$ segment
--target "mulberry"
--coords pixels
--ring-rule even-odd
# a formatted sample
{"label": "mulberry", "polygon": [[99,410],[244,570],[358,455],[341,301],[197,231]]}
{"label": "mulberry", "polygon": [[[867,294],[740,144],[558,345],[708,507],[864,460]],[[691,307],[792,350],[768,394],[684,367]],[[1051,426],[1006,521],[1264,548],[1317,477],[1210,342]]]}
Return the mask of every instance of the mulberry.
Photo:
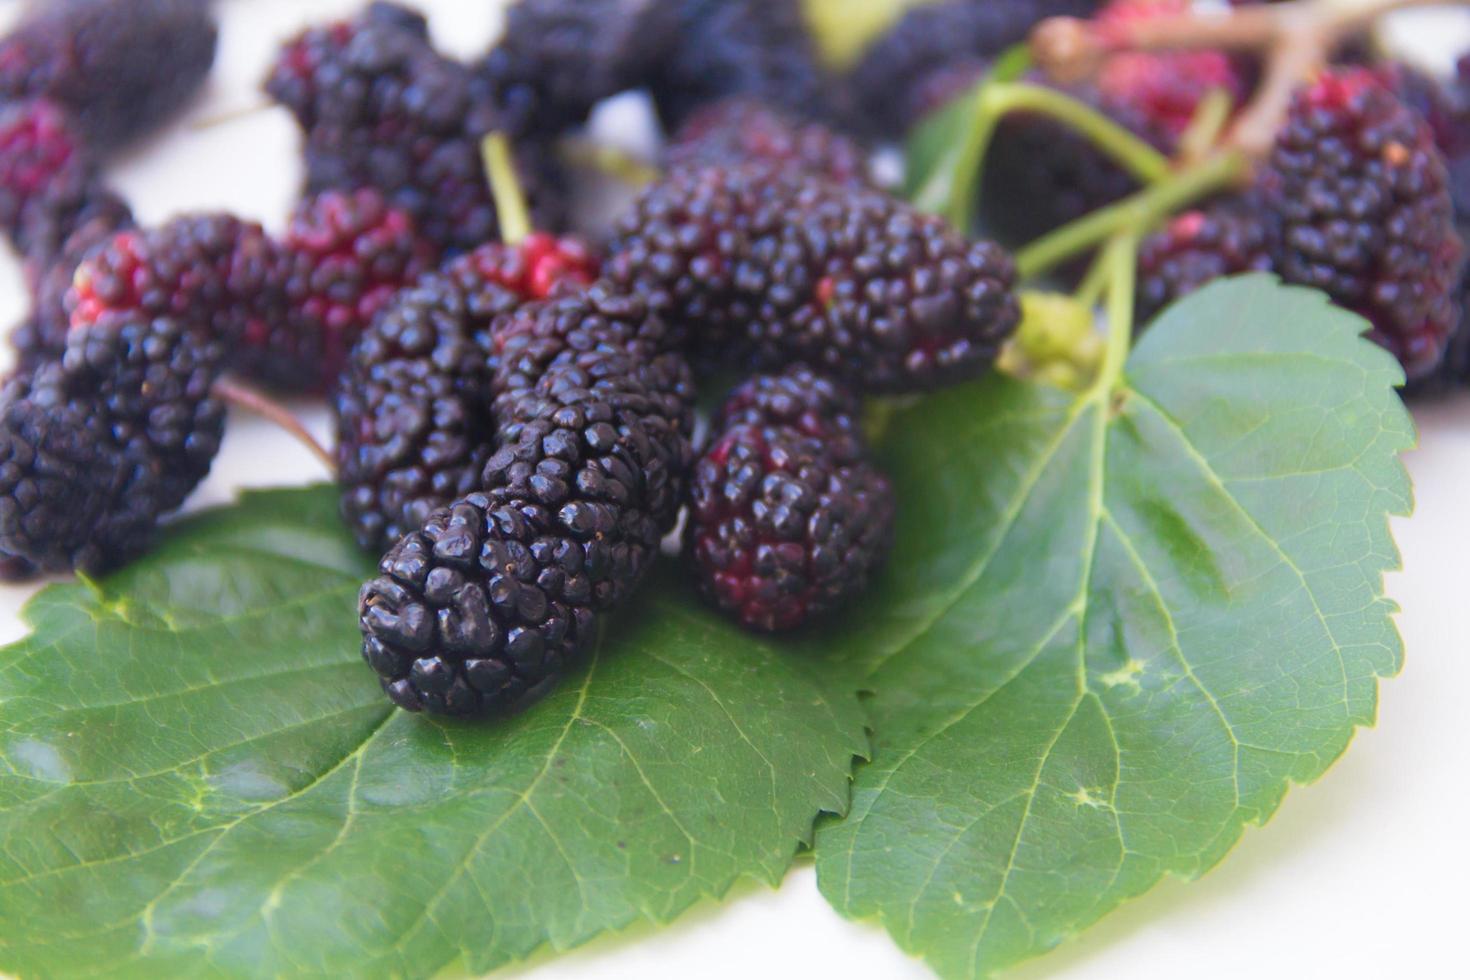
{"label": "mulberry", "polygon": [[1145,239],[1138,254],[1137,321],[1145,325],[1175,301],[1221,277],[1271,269],[1269,215],[1250,198],[1233,199],[1178,215],[1164,228]]}
{"label": "mulberry", "polygon": [[77,268],[67,302],[72,330],[89,327],[111,313],[140,314],[146,317],[174,317],[221,340],[237,343],[243,338],[259,332],[258,320],[274,321],[282,317],[282,296],[278,284],[279,257],[276,247],[259,226],[221,213],[177,218],[155,229],[121,231],[91,253]]}
{"label": "mulberry", "polygon": [[127,561],[148,547],[161,517],[178,507],[207,472],[222,438],[225,409],[209,392],[224,363],[224,345],[185,328],[178,319],[130,313],[108,315],[85,329],[71,331],[63,359],[9,380],[0,396],[0,551],[14,564],[27,563],[38,572],[103,571]]}
{"label": "mulberry", "polygon": [[901,140],[914,124],[944,101],[944,94],[956,95],[962,86],[952,80],[977,77],[987,62],[1011,45],[1020,42],[1039,21],[1050,16],[1088,16],[1099,0],[945,0],[910,8],[888,32],[872,44],[848,76],[847,83],[854,96],[853,126],[874,139]]}
{"label": "mulberry", "polygon": [[594,637],[596,617],[624,601],[649,566],[677,510],[683,473],[690,461],[691,383],[683,358],[632,338],[665,334],[635,298],[616,300],[604,288],[546,302],[556,312],[522,314],[562,332],[524,331],[546,358],[533,376],[519,373],[530,361],[518,358],[496,370],[503,395],[499,447],[485,465],[480,489],[441,509],[387,552],[377,577],[362,589],[360,608],[364,657],[378,674],[388,696],[403,708],[451,714],[474,714],[518,708],[547,690]]}
{"label": "mulberry", "polygon": [[358,340],[333,398],[338,428],[338,469],[343,515],[363,548],[382,551],[425,521],[431,512],[479,487],[481,471],[494,446],[488,332],[492,324],[527,301],[544,298],[563,285],[587,285],[595,274],[595,263],[581,243],[537,234],[516,247],[494,243],[457,258],[398,294]]}
{"label": "mulberry", "polygon": [[305,200],[292,216],[279,250],[280,271],[274,273],[275,287],[283,291],[287,315],[281,320],[254,318],[235,366],[241,373],[283,390],[319,392],[329,390],[341,373],[349,348],[382,307],[400,290],[428,270],[434,261],[434,247],[419,235],[410,215],[389,206],[380,193],[364,188],[354,192],[328,191]]}
{"label": "mulberry", "polygon": [[787,169],[847,184],[871,184],[867,156],[860,144],[820,123],[802,123],[784,113],[749,98],[737,97],[715,103],[694,113],[670,142],[667,152],[668,168],[739,164],[759,160]]}
{"label": "mulberry", "polygon": [[665,4],[674,19],[677,40],[647,84],[667,131],[676,131],[698,108],[730,96],[749,96],[803,119],[822,119],[832,115],[833,84],[819,63],[811,34],[799,4],[783,0],[679,0]]}
{"label": "mulberry", "polygon": [[1297,93],[1289,116],[1257,181],[1263,202],[1276,221],[1271,250],[1274,266],[1287,281],[1324,290],[1337,303],[1364,316],[1372,325],[1371,337],[1398,357],[1411,379],[1428,375],[1438,366],[1458,317],[1456,293],[1462,245],[1456,233],[1444,164],[1427,123],[1396,96],[1381,76],[1368,69],[1345,69],[1328,73]]}
{"label": "mulberry", "polygon": [[65,112],[51,101],[39,99],[11,103],[0,110],[0,227],[23,257],[46,264],[58,257],[67,236],[97,215],[123,215],[127,210],[121,199],[104,187],[96,161]]}
{"label": "mulberry", "polygon": [[71,114],[88,145],[102,153],[150,131],[183,106],[199,87],[214,61],[217,29],[206,0],[67,0],[29,5],[32,14],[0,43],[0,100],[47,98]]}
{"label": "mulberry", "polygon": [[478,66],[477,73],[499,111],[504,129],[518,137],[545,138],[585,121],[596,102],[642,84],[675,44],[675,20],[664,0],[520,0],[507,10],[505,31],[497,44]]}
{"label": "mulberry", "polygon": [[767,165],[681,170],[647,190],[613,237],[608,262],[609,276],[629,290],[648,298],[670,323],[679,326],[697,361],[703,365],[740,363],[769,368],[800,361],[866,391],[914,391],[976,376],[986,370],[1019,320],[1013,261],[998,247],[957,237],[939,218],[922,215],[886,194],[781,172]]}
{"label": "mulberry", "polygon": [[801,367],[782,376],[759,377],[737,391],[723,409],[710,447],[697,462],[691,484],[691,509],[684,536],[704,594],[749,628],[767,631],[790,630],[860,594],[886,555],[892,536],[894,501],[890,481],[867,460],[854,416],[855,399]]}
{"label": "mulberry", "polygon": [[[469,69],[438,54],[429,43],[420,18],[391,4],[377,3],[356,20],[310,29],[284,47],[266,83],[267,93],[294,114],[305,135],[306,193],[373,188],[413,217],[422,234],[445,251],[466,251],[498,236],[497,218],[480,157],[479,138],[499,121],[489,117]],[[540,178],[556,172],[550,153],[528,143],[518,146],[521,178],[539,227],[556,228],[562,218],[553,195],[544,194]]]}
{"label": "mulberry", "polygon": [[64,353],[70,321],[66,300],[73,284],[77,267],[91,254],[102,247],[117,234],[136,227],[130,210],[118,199],[70,217],[79,223],[66,237],[54,256],[44,254],[28,258],[26,272],[32,302],[31,315],[12,333],[11,340],[23,369],[30,369],[45,361],[59,358]]}

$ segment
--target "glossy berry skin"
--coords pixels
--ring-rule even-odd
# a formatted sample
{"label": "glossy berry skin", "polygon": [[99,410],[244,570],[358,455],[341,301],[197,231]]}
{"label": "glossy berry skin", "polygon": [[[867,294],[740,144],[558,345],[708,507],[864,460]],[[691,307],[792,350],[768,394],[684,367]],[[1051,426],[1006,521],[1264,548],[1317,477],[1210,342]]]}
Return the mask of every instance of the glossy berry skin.
{"label": "glossy berry skin", "polygon": [[596,262],[582,243],[537,233],[516,247],[493,243],[459,257],[397,294],[357,341],[333,398],[338,430],[338,472],[343,516],[364,548],[381,552],[425,521],[431,512],[477,489],[483,467],[493,449],[491,326],[529,301],[544,299],[561,287],[586,286],[595,275]]}
{"label": "glossy berry skin", "polygon": [[638,338],[665,335],[640,302],[593,290],[548,301],[542,314],[526,307],[521,342],[498,370],[498,448],[484,466],[480,489],[437,511],[384,555],[379,577],[365,585],[359,598],[364,654],[392,700],[403,708],[445,714],[481,714],[516,709],[545,692],[594,638],[598,616],[621,605],[643,577],[675,515],[682,492],[682,476],[691,459],[692,385],[683,358]]}
{"label": "glossy berry skin", "polygon": [[[284,46],[265,85],[269,96],[291,111],[303,131],[307,193],[370,188],[382,193],[393,207],[410,213],[422,234],[444,252],[466,251],[498,236],[498,224],[480,154],[480,136],[499,124],[468,68],[437,53],[429,43],[421,17],[395,5],[376,2],[355,20],[311,28]],[[544,177],[556,170],[551,156],[530,143],[516,145],[521,179],[540,227],[555,228],[562,218],[553,195],[543,194]]]}
{"label": "glossy berry skin", "polygon": [[46,98],[71,114],[83,139],[93,152],[104,153],[153,129],[184,106],[198,90],[213,63],[217,30],[207,0],[51,0],[30,4],[22,23],[0,42],[0,100]]}
{"label": "glossy berry skin", "polygon": [[1410,378],[1424,377],[1438,367],[1459,314],[1457,306],[1462,244],[1455,230],[1444,162],[1424,119],[1405,105],[1379,75],[1365,68],[1330,71],[1296,94],[1289,117],[1256,181],[1264,206],[1274,216],[1273,264],[1287,281],[1324,290],[1337,303],[1360,314],[1372,324],[1371,337],[1399,358]]}
{"label": "glossy berry skin", "polygon": [[609,248],[609,277],[653,303],[678,330],[697,364],[777,368],[800,361],[865,391],[917,391],[983,374],[1019,320],[1012,259],[991,243],[969,241],[952,233],[941,219],[923,215],[882,192],[837,185],[763,164],[678,170],[646,191],[620,224]]}
{"label": "glossy berry skin", "polygon": [[895,502],[890,482],[867,458],[855,417],[856,399],[801,367],[777,376],[759,376],[738,389],[717,416],[712,443],[697,462],[692,479],[685,542],[701,591],[750,630],[779,631],[794,629],[860,595],[889,550]]}
{"label": "glossy berry skin", "polygon": [[161,517],[178,508],[208,471],[222,438],[225,410],[209,393],[224,364],[225,344],[187,328],[180,319],[114,313],[69,334],[64,358],[10,379],[0,395],[0,552],[38,572],[107,571],[142,553],[151,542]]}
{"label": "glossy berry skin", "polygon": [[1222,277],[1272,269],[1270,217],[1250,195],[1178,214],[1163,228],[1146,238],[1139,249],[1136,321],[1145,326],[1172,303]]}
{"label": "glossy berry skin", "polygon": [[304,200],[296,209],[279,244],[275,288],[283,291],[287,317],[277,321],[254,319],[235,367],[244,375],[285,391],[318,392],[328,391],[340,376],[351,344],[395,294],[432,267],[437,250],[419,233],[410,214],[390,206],[379,192],[366,188],[353,191],[327,191]]}
{"label": "glossy berry skin", "polygon": [[866,185],[871,183],[867,154],[857,142],[822,123],[802,122],[785,113],[747,97],[734,97],[712,104],[695,112],[669,143],[666,153],[666,167],[676,168],[763,162],[836,182]]}

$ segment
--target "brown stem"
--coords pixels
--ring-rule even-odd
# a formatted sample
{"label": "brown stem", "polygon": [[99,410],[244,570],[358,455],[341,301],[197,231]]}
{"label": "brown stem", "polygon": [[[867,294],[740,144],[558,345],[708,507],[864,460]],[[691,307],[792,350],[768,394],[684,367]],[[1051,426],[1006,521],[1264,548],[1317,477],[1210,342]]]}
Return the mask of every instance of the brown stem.
{"label": "brown stem", "polygon": [[329,472],[335,474],[336,464],[332,455],[304,426],[297,417],[284,406],[263,392],[234,378],[223,377],[216,380],[212,388],[213,394],[224,402],[248,411],[271,422],[295,438],[325,465]]}
{"label": "brown stem", "polygon": [[1185,14],[1102,23],[1055,17],[1039,25],[1031,40],[1035,60],[1059,81],[1075,81],[1095,75],[1109,55],[1120,52],[1203,49],[1256,51],[1266,55],[1265,75],[1249,105],[1243,110],[1230,134],[1229,144],[1255,158],[1267,151],[1287,112],[1293,90],[1327,62],[1334,50],[1346,39],[1388,12],[1411,7],[1467,4],[1470,0],[1360,0],[1352,4],[1341,0],[1294,0],[1283,4],[1237,7],[1223,14]]}
{"label": "brown stem", "polygon": [[262,101],[221,110],[212,114],[188,122],[188,129],[195,131],[204,131],[262,115],[277,107],[273,102]]}

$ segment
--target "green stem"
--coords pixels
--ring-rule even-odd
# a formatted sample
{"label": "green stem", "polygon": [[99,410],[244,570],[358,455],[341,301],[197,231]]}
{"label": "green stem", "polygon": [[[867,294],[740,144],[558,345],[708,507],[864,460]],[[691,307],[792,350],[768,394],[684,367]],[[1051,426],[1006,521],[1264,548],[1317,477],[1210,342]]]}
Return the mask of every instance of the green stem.
{"label": "green stem", "polygon": [[1024,278],[1033,278],[1125,230],[1141,236],[1174,211],[1228,187],[1246,173],[1249,163],[1244,156],[1234,152],[1225,152],[1210,157],[1160,183],[1054,231],[1021,250],[1016,257],[1018,269]]}
{"label": "green stem", "polygon": [[971,226],[976,210],[975,201],[982,181],[984,164],[988,149],[999,122],[999,116],[992,110],[989,96],[993,84],[987,81],[980,84],[973,95],[974,113],[969,131],[954,164],[954,182],[945,216],[951,226],[969,236],[972,230]]}
{"label": "green stem", "polygon": [[532,224],[513,158],[508,138],[502,132],[491,132],[482,139],[481,150],[488,181],[495,204],[502,242],[513,246],[518,244],[531,234]]}
{"label": "green stem", "polygon": [[1061,91],[1044,86],[1021,82],[991,86],[983,96],[990,104],[990,112],[997,117],[1014,112],[1030,112],[1049,117],[1077,131],[1142,183],[1149,184],[1168,178],[1172,169],[1169,159],[1154,147],[1102,113]]}
{"label": "green stem", "polygon": [[1137,232],[1127,231],[1119,234],[1108,245],[1104,261],[1107,271],[1107,343],[1096,382],[1096,391],[1111,393],[1122,375],[1132,341],[1135,303],[1136,269],[1139,238]]}

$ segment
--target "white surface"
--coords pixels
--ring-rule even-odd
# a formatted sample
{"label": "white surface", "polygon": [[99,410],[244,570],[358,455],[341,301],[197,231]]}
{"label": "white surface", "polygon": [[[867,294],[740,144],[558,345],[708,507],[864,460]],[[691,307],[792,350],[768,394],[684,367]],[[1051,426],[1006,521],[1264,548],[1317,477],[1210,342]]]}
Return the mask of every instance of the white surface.
{"label": "white surface", "polygon": [[[1272,824],[1251,832],[1219,869],[1192,885],[1169,881],[1058,951],[1016,972],[1021,977],[1107,978],[1449,977],[1467,975],[1463,941],[1470,870],[1470,737],[1470,661],[1466,630],[1470,577],[1470,397],[1420,412],[1422,447],[1408,460],[1417,486],[1418,515],[1396,527],[1407,570],[1390,581],[1408,651],[1406,674],[1383,686],[1380,728],[1362,733],[1343,761],[1315,786],[1292,790]],[[905,978],[929,975],[875,928],[843,921],[820,899],[810,865],[798,865],[778,893],[747,884],[726,905],[703,904],[671,928],[607,937],[559,958],[542,953],[526,968],[506,972],[560,980],[637,976],[640,980],[767,977]],[[279,228],[293,197],[298,174],[293,127],[273,110],[201,130],[186,122],[118,164],[113,175],[146,220],[197,207],[226,207]],[[357,7],[356,0],[235,0],[226,4],[222,56],[207,96],[189,115],[196,122],[261,102],[254,88],[276,41],[302,24]],[[294,444],[251,418],[233,418],[224,453],[192,506],[226,502],[238,487],[300,483],[322,478],[317,464]],[[493,0],[422,0],[441,42],[456,52],[472,52],[485,44],[498,21]],[[0,257],[0,324],[18,320],[26,302],[15,262]],[[23,635],[16,613],[33,589],[0,588],[0,641]],[[324,430],[322,412],[309,410],[314,425]]]}

